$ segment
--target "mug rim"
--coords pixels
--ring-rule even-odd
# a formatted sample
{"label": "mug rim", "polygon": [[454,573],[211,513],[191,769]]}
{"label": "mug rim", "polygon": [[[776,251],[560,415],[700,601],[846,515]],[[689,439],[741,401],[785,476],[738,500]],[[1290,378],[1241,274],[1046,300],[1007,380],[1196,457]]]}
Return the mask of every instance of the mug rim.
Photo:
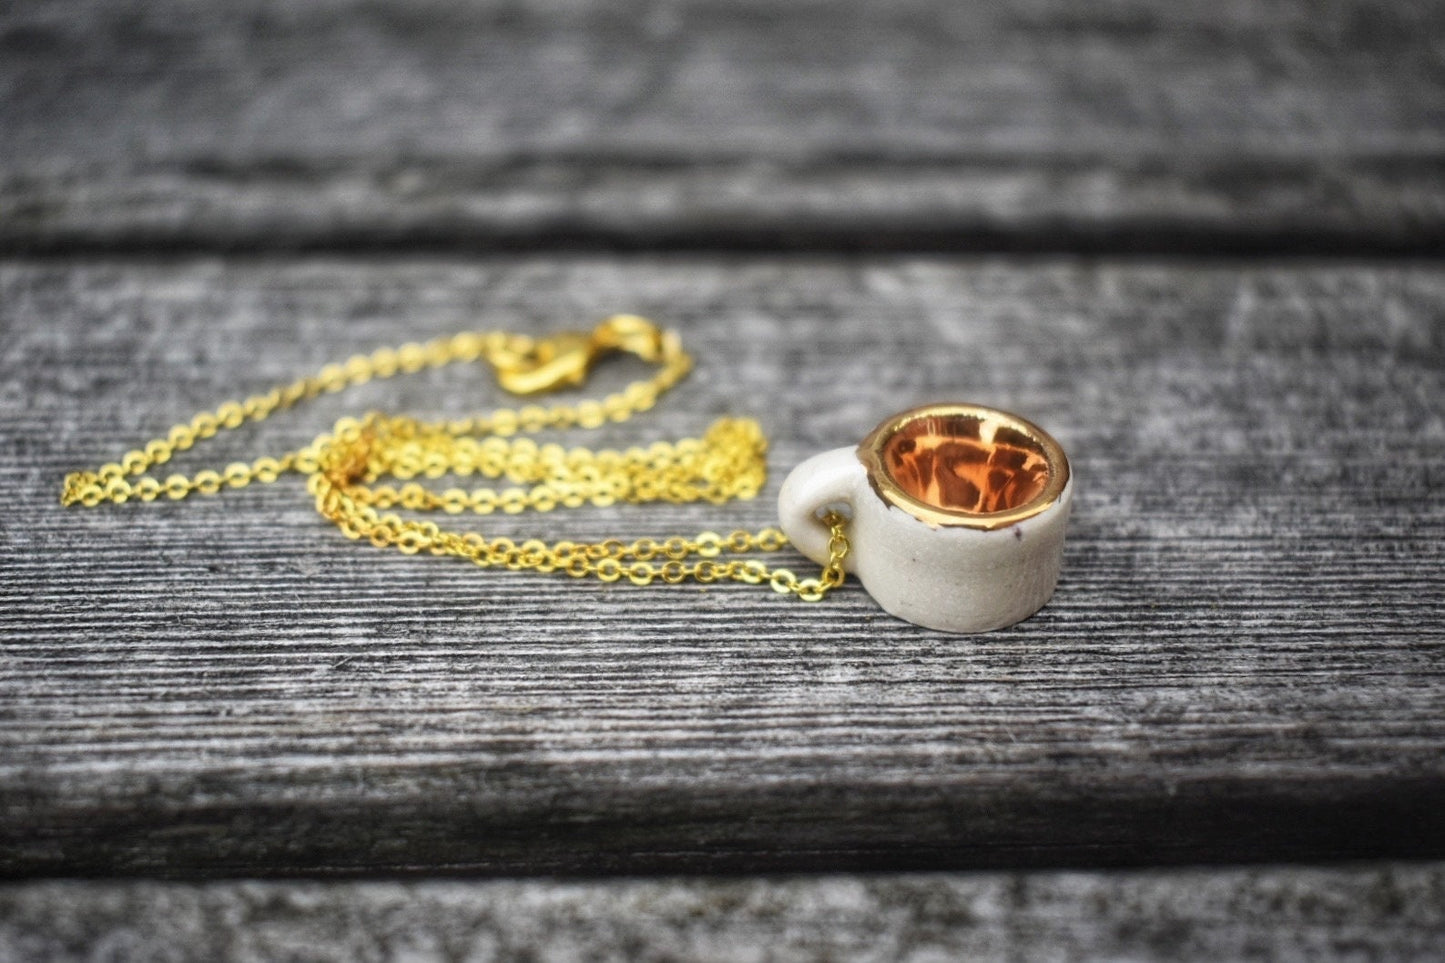
{"label": "mug rim", "polygon": [[[972,403],[939,403],[921,406],[893,415],[878,425],[858,446],[857,452],[873,491],[884,501],[933,526],[958,527],[986,530],[1003,528],[1041,514],[1059,501],[1070,479],[1069,463],[1063,449],[1054,438],[1031,421],[1012,413]],[[1024,435],[1038,447],[1046,462],[1048,479],[1042,491],[1021,505],[1003,511],[980,513],[944,508],[921,500],[905,490],[885,467],[883,452],[889,441],[901,430],[917,420],[941,416],[960,416],[1001,422]]]}

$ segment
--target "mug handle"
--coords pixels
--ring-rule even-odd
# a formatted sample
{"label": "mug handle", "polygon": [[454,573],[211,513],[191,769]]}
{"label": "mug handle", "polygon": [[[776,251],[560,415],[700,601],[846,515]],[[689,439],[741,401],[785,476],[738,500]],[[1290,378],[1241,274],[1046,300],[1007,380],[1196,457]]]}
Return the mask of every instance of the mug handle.
{"label": "mug handle", "polygon": [[[778,499],[780,526],[789,539],[804,555],[820,565],[828,562],[830,532],[818,516],[824,509],[834,506],[845,506],[851,514],[858,486],[866,481],[866,471],[858,457],[856,447],[844,447],[815,455],[796,466],[784,481]],[[851,571],[854,554],[850,553],[844,564],[845,570]]]}

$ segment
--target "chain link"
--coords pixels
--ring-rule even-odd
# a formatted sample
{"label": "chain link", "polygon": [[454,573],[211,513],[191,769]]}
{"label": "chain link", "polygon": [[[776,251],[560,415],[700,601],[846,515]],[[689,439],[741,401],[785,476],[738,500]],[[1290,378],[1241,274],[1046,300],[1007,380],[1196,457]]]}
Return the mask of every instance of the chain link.
{"label": "chain link", "polygon": [[[303,474],[318,511],[349,537],[410,554],[421,552],[467,558],[479,566],[548,572],[637,584],[738,581],[816,602],[843,582],[848,543],[845,518],[831,513],[822,520],[830,528],[829,559],[817,578],[802,578],[748,555],[778,552],[790,544],[778,528],[623,542],[522,541],[443,529],[433,522],[400,517],[390,509],[488,515],[627,502],[716,503],[756,497],[766,478],[766,438],[753,419],[719,418],[702,437],[615,452],[538,443],[526,435],[548,428],[597,428],[644,412],[688,374],[693,363],[674,332],[662,332],[644,320],[622,315],[598,326],[585,359],[556,358],[552,346],[564,338],[570,350],[586,335],[534,340],[518,334],[472,332],[353,357],[284,386],[201,413],[112,463],[66,476],[60,501],[69,507],[183,498],[271,482],[288,473]],[[504,376],[526,377],[529,391],[580,383],[591,360],[604,350],[628,350],[660,365],[655,375],[599,400],[498,409],[487,415],[437,422],[377,414],[341,419],[329,434],[292,453],[162,478],[147,473],[220,432],[264,420],[305,401],[367,382],[459,362],[488,361]],[[476,476],[511,483],[504,487],[432,489],[411,479]],[[538,368],[567,362],[566,370],[536,389]],[[624,338],[614,334],[617,321],[626,321]],[[387,477],[401,485],[377,483]]]}

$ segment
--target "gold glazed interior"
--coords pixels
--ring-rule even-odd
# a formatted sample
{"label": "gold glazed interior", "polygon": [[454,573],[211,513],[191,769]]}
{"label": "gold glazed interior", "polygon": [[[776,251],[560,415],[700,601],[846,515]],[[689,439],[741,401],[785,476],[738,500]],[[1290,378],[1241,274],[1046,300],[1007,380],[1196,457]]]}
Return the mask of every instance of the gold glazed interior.
{"label": "gold glazed interior", "polygon": [[971,405],[936,405],[904,413],[882,424],[859,449],[877,494],[929,523],[992,529],[1015,522],[1044,510],[1057,499],[1068,479],[1068,465],[1060,447],[1049,435],[1023,419],[1006,413]]}

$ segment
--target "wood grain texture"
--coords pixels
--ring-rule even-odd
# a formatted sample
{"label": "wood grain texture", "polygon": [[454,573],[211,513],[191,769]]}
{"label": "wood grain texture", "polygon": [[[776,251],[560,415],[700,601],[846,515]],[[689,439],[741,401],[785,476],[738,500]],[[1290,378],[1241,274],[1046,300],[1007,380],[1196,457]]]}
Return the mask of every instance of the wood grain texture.
{"label": "wood grain texture", "polygon": [[727,880],[673,879],[599,882],[259,883],[166,884],[50,882],[0,886],[0,960],[30,963],[102,958],[184,961],[305,959],[346,961],[537,959],[541,960],[714,961],[1121,959],[1138,960],[1435,960],[1445,953],[1445,874],[1439,864],[1323,870],[1311,868],[1115,873],[1037,873]]}
{"label": "wood grain texture", "polygon": [[15,0],[0,11],[0,251],[258,250],[271,247],[513,250],[564,245],[618,248],[1053,251],[1420,253],[1445,247],[1445,9],[1430,0],[1236,0],[1202,5],[1148,0],[1066,5],[1049,0],[963,3],[918,0],[775,3],[770,0],[525,0],[474,4],[445,0],[241,0],[223,5],[151,0]]}
{"label": "wood grain texture", "polygon": [[[1128,864],[1445,855],[1445,564],[1445,270],[1427,266],[1202,266],[940,259],[646,259],[7,261],[0,269],[0,487],[8,510],[0,535],[0,859],[7,874],[197,874],[738,871]],[[62,472],[108,459],[197,410],[368,348],[472,327],[550,331],[625,307],[677,325],[701,363],[647,422],[607,429],[617,444],[696,432],[719,412],[757,415],[771,434],[774,475],[760,500],[717,508],[591,510],[490,522],[490,530],[559,537],[660,534],[770,524],[780,475],[810,452],[853,442],[887,413],[930,399],[964,398],[1015,410],[1050,428],[1070,452],[1080,485],[1059,594],[1037,617],[1013,629],[969,639],[939,635],[886,618],[855,585],[814,607],[749,587],[636,589],[386,554],[348,542],[313,513],[297,479],[215,500],[78,512],[56,504]],[[456,413],[499,402],[484,372],[450,372],[368,388],[216,446],[215,462],[304,442],[338,415],[368,408]],[[601,391],[631,375],[622,365],[598,373]]]}

